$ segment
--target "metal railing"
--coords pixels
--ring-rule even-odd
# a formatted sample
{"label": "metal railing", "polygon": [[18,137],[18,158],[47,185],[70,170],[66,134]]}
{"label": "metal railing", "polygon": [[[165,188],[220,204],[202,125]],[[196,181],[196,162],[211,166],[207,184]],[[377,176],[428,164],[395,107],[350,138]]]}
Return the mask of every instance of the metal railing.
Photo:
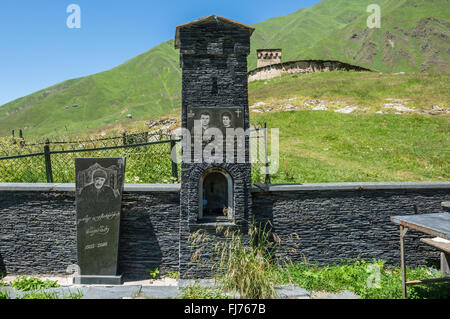
{"label": "metal railing", "polygon": [[[125,183],[179,183],[180,167],[172,158],[172,151],[180,139],[172,138],[169,133],[150,134],[146,132],[134,134],[125,134],[121,136],[81,140],[59,141],[51,141],[47,140],[42,143],[27,144],[23,139],[13,139],[11,144],[16,148],[6,149],[0,149],[0,183],[75,183],[75,157],[127,157]],[[267,144],[266,123],[263,127],[254,127],[252,138],[264,139],[266,163],[260,162],[252,164],[253,172],[252,181],[258,184],[263,183],[270,184],[271,180],[268,167],[267,154]],[[264,165],[266,174],[261,173]]]}
{"label": "metal railing", "polygon": [[43,151],[39,152],[0,157],[0,182],[24,182],[35,183],[40,182],[55,183],[69,183],[75,181],[75,174],[74,161],[76,157],[127,157],[127,169],[126,180],[130,183],[165,183],[178,182],[179,178],[178,167],[177,163],[172,161],[171,155],[172,149],[179,140],[174,139],[143,143],[114,146],[109,146],[78,149],[60,150],[52,150],[50,140],[43,145]]}

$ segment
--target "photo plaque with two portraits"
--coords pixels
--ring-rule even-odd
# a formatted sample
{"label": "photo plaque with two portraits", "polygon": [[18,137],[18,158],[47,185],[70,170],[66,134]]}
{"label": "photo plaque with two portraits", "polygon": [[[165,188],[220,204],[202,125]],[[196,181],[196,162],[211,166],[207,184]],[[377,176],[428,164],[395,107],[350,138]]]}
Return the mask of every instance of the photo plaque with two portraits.
{"label": "photo plaque with two portraits", "polygon": [[120,223],[121,208],[125,169],[125,158],[78,158],[75,161],[76,181],[77,240],[78,265],[80,269],[79,277],[75,277],[75,284],[121,284],[121,277],[117,276]]}
{"label": "photo plaque with two portraits", "polygon": [[193,136],[194,123],[197,121],[201,126],[203,130],[210,128],[215,128],[220,129],[224,137],[226,134],[226,129],[229,128],[231,129],[244,128],[244,113],[243,108],[239,107],[232,107],[210,108],[197,108],[191,107],[187,109],[187,127]]}
{"label": "photo plaque with two portraits", "polygon": [[[187,112],[187,128],[191,136],[191,155],[186,154],[183,156],[190,156],[191,160],[195,161],[200,159],[204,160],[216,160],[218,159],[209,157],[219,155],[217,147],[221,147],[225,159],[230,150],[242,149],[245,141],[244,122],[245,115],[243,109],[238,107],[216,107],[204,108],[188,107]],[[211,155],[202,152],[207,149],[208,144],[211,148]]]}

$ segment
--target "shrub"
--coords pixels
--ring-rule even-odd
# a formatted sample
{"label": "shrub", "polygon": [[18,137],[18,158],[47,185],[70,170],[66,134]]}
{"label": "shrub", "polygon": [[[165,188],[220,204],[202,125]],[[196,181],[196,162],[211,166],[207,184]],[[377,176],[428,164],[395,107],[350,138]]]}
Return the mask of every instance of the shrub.
{"label": "shrub", "polygon": [[[273,274],[272,269],[273,254],[278,241],[271,240],[271,233],[267,230],[268,222],[262,229],[260,225],[253,223],[248,234],[248,243],[245,243],[244,237],[239,230],[235,231],[225,230],[223,234],[226,239],[215,242],[214,251],[218,260],[212,267],[216,272],[216,280],[223,290],[239,293],[242,298],[253,299],[263,299],[276,298],[275,281],[276,279]],[[201,243],[209,243],[212,239],[210,235],[200,230],[191,236],[190,241],[193,247]],[[192,255],[192,261],[200,262],[203,248],[199,247]],[[218,233],[223,231],[223,227],[218,227],[216,231]]]}
{"label": "shrub", "polygon": [[160,273],[158,268],[154,268],[156,269],[147,269],[147,271],[146,271],[149,275],[151,279],[155,279],[159,278],[159,275]]}

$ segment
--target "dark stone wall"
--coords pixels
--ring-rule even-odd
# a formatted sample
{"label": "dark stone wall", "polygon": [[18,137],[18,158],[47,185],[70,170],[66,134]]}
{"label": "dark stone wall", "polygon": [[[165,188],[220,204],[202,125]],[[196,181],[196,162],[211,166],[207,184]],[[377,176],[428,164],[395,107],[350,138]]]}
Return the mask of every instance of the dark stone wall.
{"label": "dark stone wall", "polygon": [[152,269],[159,268],[161,274],[165,274],[169,271],[178,271],[179,267],[179,208],[180,198],[179,193],[124,193],[122,210],[120,244],[119,249],[119,272],[123,274],[128,278],[134,278],[139,279],[148,278],[147,269]]}
{"label": "dark stone wall", "polygon": [[[16,274],[65,274],[67,266],[77,263],[76,235],[76,221],[75,198],[73,192],[0,192],[0,271]],[[145,270],[159,267],[161,273],[178,270],[179,254],[178,240],[179,228],[179,193],[129,193],[125,192],[123,197],[119,251],[119,273],[123,274],[128,278],[142,279],[148,277]]]}
{"label": "dark stone wall", "polygon": [[[383,259],[393,265],[399,265],[399,227],[390,222],[390,216],[442,212],[441,203],[450,200],[449,187],[430,189],[348,190],[318,190],[275,192],[260,192],[252,194],[252,211],[257,221],[270,221],[282,244],[277,256],[284,260],[288,258],[294,261],[302,261],[304,256],[311,262],[330,264],[335,261],[359,257],[370,260],[374,258]],[[0,271],[16,274],[65,274],[66,267],[76,263],[76,245],[75,200],[73,192],[53,191],[0,191]],[[122,211],[119,256],[119,269],[127,278],[140,279],[147,278],[146,270],[158,267],[162,273],[179,270],[180,246],[180,194],[176,192],[124,192]],[[199,225],[194,221],[186,226],[186,244],[181,246],[185,250],[185,273],[189,276],[201,276],[210,275],[214,255],[206,243],[201,265],[190,262],[191,251],[187,240],[190,235],[200,229],[207,230],[214,238],[216,229],[215,225]],[[424,264],[429,260],[437,261],[439,256],[436,251],[419,242],[419,237],[430,237],[424,234],[411,231],[406,235],[406,258],[408,266]],[[227,226],[235,230],[243,228],[239,226]],[[187,204],[181,200],[181,207]],[[224,238],[219,234],[216,239]]]}
{"label": "dark stone wall", "polygon": [[73,193],[12,192],[0,192],[0,262],[5,266],[0,271],[15,274],[64,274],[67,266],[77,263],[75,198]]}
{"label": "dark stone wall", "polygon": [[[390,221],[390,216],[430,213],[437,213],[442,212],[441,203],[450,198],[449,189],[400,190],[303,191],[258,193],[253,193],[253,210],[258,221],[270,221],[273,225],[274,230],[281,240],[282,246],[278,253],[279,257],[284,260],[289,259],[300,262],[305,257],[308,261],[323,264],[338,262],[342,259],[360,258],[370,260],[374,258],[386,260],[388,264],[398,265],[400,260],[399,227]],[[419,242],[419,237],[430,237],[425,234],[413,231],[408,231],[405,242],[405,250],[407,265],[411,266],[424,264],[427,259],[434,261],[438,260],[438,252]]]}

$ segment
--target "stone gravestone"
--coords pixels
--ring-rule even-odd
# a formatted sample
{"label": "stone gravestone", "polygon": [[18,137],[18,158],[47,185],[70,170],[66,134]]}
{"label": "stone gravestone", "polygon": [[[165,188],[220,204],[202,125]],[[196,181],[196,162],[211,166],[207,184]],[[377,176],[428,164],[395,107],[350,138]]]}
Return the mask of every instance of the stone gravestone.
{"label": "stone gravestone", "polygon": [[75,160],[76,180],[77,239],[78,264],[81,273],[73,279],[75,284],[121,284],[121,276],[117,276],[121,205],[124,180],[125,164],[125,158],[79,158]]}

